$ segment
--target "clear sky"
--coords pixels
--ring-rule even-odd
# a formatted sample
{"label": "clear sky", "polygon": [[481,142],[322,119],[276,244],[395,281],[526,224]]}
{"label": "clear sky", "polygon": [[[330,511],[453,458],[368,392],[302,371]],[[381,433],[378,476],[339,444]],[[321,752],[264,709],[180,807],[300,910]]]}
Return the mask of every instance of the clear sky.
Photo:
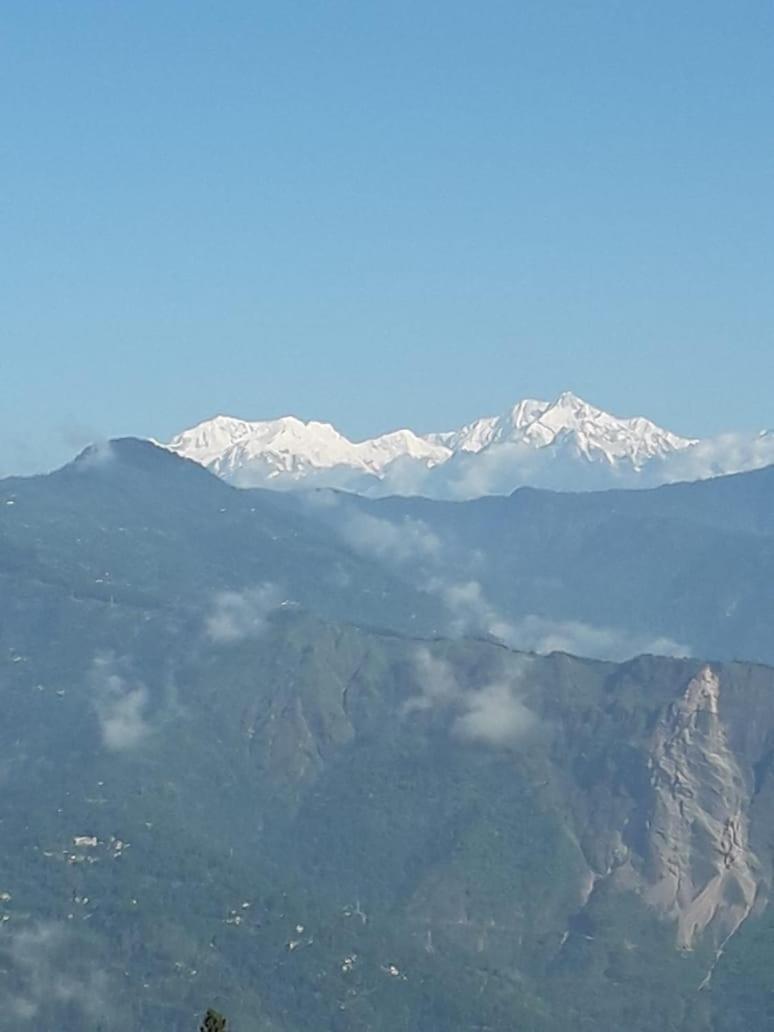
{"label": "clear sky", "polygon": [[89,437],[131,433],[163,437],[218,412],[259,419],[287,413],[330,420],[351,436],[361,437],[408,424],[419,430],[443,429],[505,408],[522,396],[550,397],[567,388],[621,415],[645,414],[682,433],[697,434],[774,426],[774,7],[769,0],[650,0],[388,0],[211,0],[8,0],[0,18],[0,471],[29,470],[61,461]]}

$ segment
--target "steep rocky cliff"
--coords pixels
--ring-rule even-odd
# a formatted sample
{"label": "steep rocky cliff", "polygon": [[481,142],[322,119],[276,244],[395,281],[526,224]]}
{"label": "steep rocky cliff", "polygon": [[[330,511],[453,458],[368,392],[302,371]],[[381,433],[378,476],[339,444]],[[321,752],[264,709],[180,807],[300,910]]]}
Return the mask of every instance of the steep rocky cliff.
{"label": "steep rocky cliff", "polygon": [[649,850],[642,872],[644,899],[677,920],[677,945],[690,949],[697,937],[710,932],[713,940],[721,946],[748,916],[764,883],[760,863],[749,844],[749,811],[752,789],[729,745],[728,736],[719,712],[720,678],[706,666],[690,682],[684,694],[673,703],[658,724],[650,745],[650,764],[653,795],[647,819]]}

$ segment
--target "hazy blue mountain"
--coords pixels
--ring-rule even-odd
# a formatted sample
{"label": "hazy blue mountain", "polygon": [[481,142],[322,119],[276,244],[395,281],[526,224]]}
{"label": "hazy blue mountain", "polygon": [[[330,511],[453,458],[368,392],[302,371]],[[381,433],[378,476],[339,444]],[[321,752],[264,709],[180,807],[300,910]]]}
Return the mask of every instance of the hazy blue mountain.
{"label": "hazy blue mountain", "polygon": [[312,513],[289,512],[275,493],[237,491],[195,464],[144,441],[126,438],[85,452],[69,465],[47,476],[0,479],[0,578],[5,586],[1,603],[4,626],[18,613],[19,634],[27,633],[23,599],[29,588],[55,601],[64,593],[87,606],[104,601],[159,607],[172,603],[196,608],[208,594],[270,583],[284,600],[306,604],[324,615],[428,632],[440,623],[439,601],[413,589],[374,560],[354,552]]}
{"label": "hazy blue mountain", "polygon": [[[446,534],[457,534],[458,557],[511,539],[502,563],[513,563],[519,537],[508,539],[515,512],[537,542],[572,537],[558,497],[530,492],[488,504],[488,530],[476,506],[403,509],[396,499],[371,512],[348,499],[288,502],[268,493],[233,490],[200,468],[145,444],[123,440],[48,477],[0,482],[0,830],[0,1029],[192,1030],[208,1005],[229,1014],[235,1032],[472,1030],[737,1032],[767,1027],[774,990],[770,896],[774,831],[774,671],[762,665],[645,656],[622,663],[518,653],[496,641],[466,636],[461,607],[475,596],[449,592],[469,571],[445,552]],[[696,536],[760,542],[759,565],[767,543],[765,487],[756,480],[725,528],[690,516]],[[601,543],[610,529],[588,498],[575,554],[596,518]],[[670,500],[682,529],[694,502]]]}
{"label": "hazy blue mountain", "polygon": [[397,561],[386,547],[381,552],[384,565],[445,601],[448,625],[460,624],[469,631],[489,631],[522,648],[561,648],[582,654],[622,657],[646,650],[774,662],[774,502],[774,466],[757,471],[650,490],[571,494],[522,489],[510,496],[457,503],[408,498],[369,500],[350,495],[331,495],[336,504],[318,510],[341,535],[365,555],[369,539],[378,542],[380,527],[387,538],[402,528],[419,543],[411,562]]}

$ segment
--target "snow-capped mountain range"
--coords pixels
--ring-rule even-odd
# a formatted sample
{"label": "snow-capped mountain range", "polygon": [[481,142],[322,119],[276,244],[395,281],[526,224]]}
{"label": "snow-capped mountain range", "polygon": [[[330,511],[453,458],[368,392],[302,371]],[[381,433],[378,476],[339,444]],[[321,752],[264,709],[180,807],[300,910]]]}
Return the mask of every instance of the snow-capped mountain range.
{"label": "snow-capped mountain range", "polygon": [[341,467],[357,472],[381,477],[392,462],[405,457],[430,466],[446,460],[452,453],[450,448],[421,437],[408,430],[401,430],[359,443],[350,441],[330,424],[313,421],[305,422],[293,416],[267,421],[246,421],[224,416],[218,416],[178,435],[167,445],[173,450],[206,466],[227,479],[250,479],[250,471],[259,473],[261,479],[302,479],[316,471],[330,470]]}
{"label": "snow-capped mountain range", "polygon": [[555,445],[567,434],[580,454],[591,461],[598,460],[614,463],[623,459],[637,468],[650,459],[695,443],[664,430],[644,418],[620,419],[592,406],[570,392],[564,392],[552,403],[530,399],[522,400],[502,416],[483,418],[454,431],[428,435],[427,441],[448,447],[450,454],[461,452],[478,453],[497,444],[508,442],[542,448]]}
{"label": "snow-capped mountain range", "polygon": [[369,494],[420,494],[440,498],[466,498],[484,494],[504,493],[525,485],[577,490],[616,486],[648,486],[680,479],[694,479],[774,463],[774,433],[751,436],[729,435],[703,440],[680,437],[643,418],[618,418],[595,407],[567,391],[551,402],[525,398],[501,416],[481,418],[456,430],[420,435],[407,428],[359,442],[351,441],[329,424],[288,416],[268,421],[248,421],[226,416],[217,416],[175,436],[166,447],[203,465],[237,486],[263,486],[283,489],[302,487],[337,487]]}

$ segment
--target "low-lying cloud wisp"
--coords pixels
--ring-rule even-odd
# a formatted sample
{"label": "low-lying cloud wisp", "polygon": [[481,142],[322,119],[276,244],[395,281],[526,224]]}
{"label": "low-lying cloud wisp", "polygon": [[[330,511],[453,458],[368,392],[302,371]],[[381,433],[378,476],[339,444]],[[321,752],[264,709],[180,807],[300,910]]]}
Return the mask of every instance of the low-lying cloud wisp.
{"label": "low-lying cloud wisp", "polygon": [[339,534],[358,553],[379,558],[384,561],[400,563],[419,561],[438,561],[441,551],[441,540],[420,520],[406,518],[397,523],[362,512],[353,511],[348,513],[339,525]]}
{"label": "low-lying cloud wisp", "polygon": [[269,614],[281,604],[281,594],[276,586],[267,582],[256,587],[237,591],[232,590],[219,592],[215,595],[209,612],[205,620],[205,630],[208,638],[213,642],[226,644],[235,643],[244,639],[259,636],[265,631]]}
{"label": "low-lying cloud wisp", "polygon": [[577,621],[554,621],[533,615],[529,615],[509,625],[507,637],[502,639],[514,648],[544,654],[559,652],[620,662],[644,654],[652,654],[687,658],[691,653],[690,648],[666,636],[652,636],[613,628],[596,626]]}
{"label": "low-lying cloud wisp", "polygon": [[534,714],[514,695],[512,685],[501,681],[489,684],[477,691],[466,693],[464,697],[465,711],[458,715],[452,727],[452,733],[463,739],[482,742],[495,746],[504,746],[512,744],[524,736],[535,724]]}
{"label": "low-lying cloud wisp", "polygon": [[115,453],[111,442],[105,438],[89,444],[78,457],[75,467],[78,472],[84,473],[107,466],[115,460]]}
{"label": "low-lying cloud wisp", "polygon": [[[454,636],[484,635],[493,637],[515,650],[545,654],[557,651],[597,659],[623,661],[644,653],[674,656],[691,655],[690,647],[665,635],[654,635],[621,628],[594,625],[572,619],[550,619],[534,614],[515,617],[505,616],[489,598],[476,575],[482,561],[480,554],[451,546],[421,520],[406,518],[398,522],[355,510],[346,511],[331,494],[325,501],[326,507],[339,507],[336,524],[340,535],[353,550],[392,565],[400,575],[409,575],[416,586],[438,597],[448,614],[448,633]],[[461,571],[455,579],[449,576],[448,569]]]}
{"label": "low-lying cloud wisp", "polygon": [[76,1011],[84,1027],[95,1027],[100,1023],[108,1024],[111,1018],[110,995],[107,975],[81,948],[72,948],[77,945],[72,935],[60,925],[52,922],[40,922],[9,931],[0,942],[0,985],[7,980],[4,996],[4,1007],[14,1022],[33,1023],[37,1029],[58,1027],[63,1017]]}
{"label": "low-lying cloud wisp", "polygon": [[689,647],[666,636],[653,636],[615,628],[597,626],[574,620],[552,620],[532,614],[514,620],[503,617],[487,598],[480,583],[473,580],[451,584],[440,580],[432,583],[431,587],[440,595],[451,615],[452,632],[459,635],[472,634],[488,634],[514,649],[542,654],[561,652],[597,659],[621,661],[646,653],[680,657],[690,656],[691,651]]}
{"label": "low-lying cloud wisp", "polygon": [[111,654],[95,656],[91,671],[92,701],[99,723],[103,743],[110,751],[123,751],[135,748],[145,740],[151,729],[145,715],[148,703],[148,690],[144,683],[131,679],[119,672],[119,665]]}
{"label": "low-lying cloud wisp", "polygon": [[461,685],[451,664],[447,661],[434,656],[428,649],[422,648],[416,653],[414,667],[419,693],[406,701],[403,706],[403,715],[434,711],[449,711],[453,717],[449,733],[462,740],[497,747],[513,746],[537,725],[537,719],[516,694],[517,682],[513,677],[497,679],[477,689],[468,689]]}

